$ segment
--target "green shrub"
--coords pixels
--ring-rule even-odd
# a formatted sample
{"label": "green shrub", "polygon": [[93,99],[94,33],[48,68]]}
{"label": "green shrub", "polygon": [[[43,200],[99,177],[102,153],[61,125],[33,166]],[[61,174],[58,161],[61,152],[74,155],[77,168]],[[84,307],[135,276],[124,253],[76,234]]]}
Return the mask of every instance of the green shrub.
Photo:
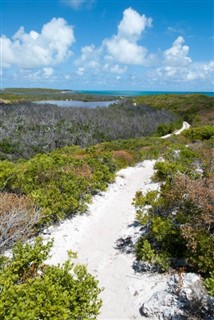
{"label": "green shrub", "polygon": [[165,180],[170,177],[171,177],[175,174],[181,172],[185,171],[184,170],[183,166],[181,164],[166,162],[168,161],[163,161],[165,162],[157,162],[155,165],[155,169],[157,170],[155,174],[154,179],[156,179],[159,181]]}
{"label": "green shrub", "polygon": [[186,174],[191,177],[198,178],[199,176],[195,170],[195,161],[199,159],[199,154],[195,151],[188,147],[178,144],[171,144],[165,152],[165,161],[163,162],[157,162],[155,165],[155,169],[157,170],[153,178],[159,181],[170,179],[176,174],[181,173]]}
{"label": "green shrub", "polygon": [[159,136],[165,136],[165,135],[173,133],[175,130],[180,128],[181,126],[182,128],[182,121],[177,121],[179,122],[175,122],[163,124],[159,125],[156,131],[156,135]]}
{"label": "green shrub", "polygon": [[49,254],[52,243],[52,241],[43,246],[41,238],[37,238],[34,245],[27,244],[25,245],[17,244],[13,249],[13,254],[11,259],[1,257],[0,262],[0,318],[7,320],[47,320],[96,319],[101,305],[101,300],[97,297],[101,291],[98,287],[98,281],[87,272],[85,266],[75,266],[69,258],[62,266],[50,266],[43,264]]}
{"label": "green shrub", "polygon": [[208,140],[214,136],[214,126],[204,126],[202,127],[198,127],[192,128],[185,130],[183,134],[187,137],[194,141],[197,140]]}
{"label": "green shrub", "polygon": [[210,295],[214,296],[214,272],[210,273],[209,277],[205,280],[205,285]]}
{"label": "green shrub", "polygon": [[15,153],[17,149],[17,145],[8,139],[4,138],[6,139],[1,140],[0,143],[0,151],[6,154],[11,154]]}
{"label": "green shrub", "polygon": [[41,209],[41,223],[49,223],[52,221],[57,221],[73,214],[79,211],[84,211],[86,208],[86,204],[90,201],[91,195],[106,188],[108,183],[113,181],[117,167],[114,158],[110,153],[104,152],[100,153],[95,151],[88,153],[76,150],[67,148],[60,152],[59,150],[47,155],[38,155],[28,161],[21,161],[14,163],[7,161],[0,162],[0,186],[2,191],[13,192],[13,193],[29,195],[34,200],[34,204]]}
{"label": "green shrub", "polygon": [[141,192],[137,192],[134,202],[136,209],[138,221],[143,225],[143,234],[136,246],[137,257],[159,265],[163,268],[165,262],[165,266],[179,267],[181,263],[192,270],[202,273],[205,277],[209,277],[209,274],[214,272],[214,254],[213,250],[214,244],[214,237],[213,232],[214,228],[213,209],[214,194],[213,189],[213,177],[208,178],[192,179],[186,175],[173,175],[161,188],[159,196],[154,192],[150,192],[145,196]]}

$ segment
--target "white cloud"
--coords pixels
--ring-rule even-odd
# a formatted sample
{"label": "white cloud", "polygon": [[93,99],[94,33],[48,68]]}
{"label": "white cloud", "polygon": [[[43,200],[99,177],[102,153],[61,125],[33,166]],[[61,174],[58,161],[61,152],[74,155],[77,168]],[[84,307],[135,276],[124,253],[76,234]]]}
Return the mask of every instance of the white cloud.
{"label": "white cloud", "polygon": [[152,19],[148,18],[144,15],[141,16],[139,13],[131,8],[127,8],[123,13],[123,18],[118,27],[118,36],[121,38],[127,38],[131,41],[136,41],[141,37],[142,33],[146,28],[147,27],[151,27],[152,25]]}
{"label": "white cloud", "polygon": [[70,80],[71,79],[71,75],[70,74],[66,74],[64,78],[66,79],[64,80]]}
{"label": "white cloud", "polygon": [[50,67],[44,67],[43,70],[43,77],[47,79],[51,77],[54,73],[54,69]]}
{"label": "white cloud", "polygon": [[192,80],[205,80],[210,77],[212,77],[214,80],[214,60],[207,63],[193,63],[191,67],[188,71],[186,75],[186,79],[191,81]]}
{"label": "white cloud", "polygon": [[105,63],[105,60],[103,56],[104,53],[102,47],[96,47],[92,44],[81,48],[81,54],[79,58],[75,60],[76,70],[76,75],[79,77],[80,81],[84,82],[84,86],[85,85],[91,84],[92,86],[100,81],[100,77],[102,79],[106,77],[106,73],[107,73],[104,67]]}
{"label": "white cloud", "polygon": [[83,67],[79,67],[77,71],[75,72],[79,75],[82,76],[84,74],[85,70],[85,68]]}
{"label": "white cloud", "polygon": [[35,70],[29,69],[21,69],[17,70],[14,74],[15,79],[17,79],[22,78],[27,80],[34,81],[41,80],[39,81],[47,80],[51,80],[56,78],[54,75],[54,69],[51,67],[43,67],[45,68]]}
{"label": "white cloud", "polygon": [[205,81],[212,80],[214,76],[214,60],[206,63],[193,62],[189,55],[189,46],[184,45],[185,41],[183,37],[179,36],[173,43],[171,48],[168,49],[163,52],[163,58],[161,66],[152,72],[150,74],[151,78],[155,79],[157,81],[165,81],[185,83],[200,80]]}
{"label": "white cloud", "polygon": [[80,58],[76,60],[75,64],[81,68],[90,69],[98,69],[100,66],[100,62],[102,55],[102,48],[97,48],[93,45],[89,45],[81,48],[81,54]]}
{"label": "white cloud", "polygon": [[94,4],[95,0],[62,0],[62,2],[69,6],[73,9],[77,10],[83,7],[83,6],[87,6],[85,7],[89,8]]}
{"label": "white cloud", "polygon": [[12,65],[16,65],[22,68],[35,68],[37,67],[54,65],[63,62],[71,53],[70,48],[75,40],[73,29],[63,18],[54,18],[42,27],[41,34],[33,30],[28,33],[26,33],[23,27],[20,27],[11,39],[4,36],[1,37],[2,53],[1,61],[3,67],[8,67]]}
{"label": "white cloud", "polygon": [[125,66],[126,67],[121,67],[117,64],[114,65],[106,69],[111,71],[110,72],[117,74],[122,74],[126,72],[127,71],[127,67]]}
{"label": "white cloud", "polygon": [[177,66],[182,67],[180,66],[185,66],[189,65],[192,61],[190,57],[188,57],[189,51],[189,47],[185,45],[184,44],[185,41],[183,37],[181,36],[179,36],[173,43],[172,47],[168,49],[164,52],[164,64],[168,65],[169,66]]}
{"label": "white cloud", "polygon": [[142,65],[146,65],[147,63],[147,51],[144,47],[139,45],[138,42],[146,28],[152,26],[152,19],[148,18],[144,15],[141,16],[139,13],[131,8],[127,8],[123,13],[123,18],[118,26],[118,33],[110,39],[106,39],[103,41],[103,45],[107,50],[108,54],[117,62],[125,64]]}
{"label": "white cloud", "polygon": [[129,41],[125,38],[120,38],[116,36],[115,36],[110,40],[106,40],[105,43],[106,46],[109,54],[113,57],[114,60],[120,63],[127,64],[144,64],[146,59],[147,50],[143,47],[138,45],[134,42]]}
{"label": "white cloud", "polygon": [[81,56],[75,62],[78,68],[76,72],[78,75],[82,76],[82,75],[87,73],[88,72],[92,72],[92,73],[97,75],[101,73],[123,74],[127,71],[127,67],[126,66],[122,66],[114,62],[114,61],[111,56],[109,56],[105,55],[105,51],[103,47],[97,48],[93,45],[89,45],[91,46],[86,46],[81,49]]}

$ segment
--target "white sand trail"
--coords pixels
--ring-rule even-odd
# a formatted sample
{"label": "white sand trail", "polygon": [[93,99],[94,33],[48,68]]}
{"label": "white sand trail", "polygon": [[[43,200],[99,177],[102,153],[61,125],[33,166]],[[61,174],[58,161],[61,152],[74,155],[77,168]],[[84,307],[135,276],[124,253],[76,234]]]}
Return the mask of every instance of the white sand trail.
{"label": "white sand trail", "polygon": [[161,139],[165,139],[168,138],[173,135],[178,135],[183,131],[189,128],[190,128],[190,124],[189,123],[184,121],[181,128],[180,129],[173,132],[174,133],[168,134],[166,135],[161,137]]}
{"label": "white sand trail", "polygon": [[131,203],[137,190],[143,189],[143,191],[157,189],[159,185],[151,182],[150,178],[154,172],[153,168],[155,161],[147,160],[134,167],[130,167],[119,171],[115,182],[108,187],[107,191],[100,195],[94,197],[92,205],[90,205],[88,213],[63,222],[59,227],[51,227],[45,236],[46,239],[50,238],[54,238],[54,246],[52,252],[52,257],[48,262],[52,264],[62,263],[67,257],[67,250],[71,250],[78,252],[78,263],[86,264],[89,272],[98,278],[100,287],[104,287],[101,297],[103,300],[103,305],[99,319],[143,319],[138,310],[143,302],[147,300],[154,292],[161,289],[166,286],[167,277],[162,275],[145,273],[135,273],[132,267],[135,257],[132,253],[127,254],[119,251],[116,245],[116,241],[121,237],[125,238],[129,236],[136,238],[139,232],[139,227],[136,227],[135,220],[135,210]]}
{"label": "white sand trail", "polygon": [[[131,237],[134,241],[139,237],[139,226],[136,226],[135,219],[135,210],[132,204],[136,191],[141,189],[144,191],[158,189],[159,185],[150,181],[154,171],[155,160],[147,160],[133,167],[120,170],[114,183],[110,185],[106,191],[100,195],[93,197],[93,202],[89,207],[88,214],[77,216],[70,220],[66,220],[57,227],[50,227],[44,236],[45,239],[54,238],[54,245],[52,251],[52,258],[47,261],[51,264],[56,264],[64,262],[67,258],[67,251],[72,250],[78,253],[78,258],[76,262],[86,264],[89,272],[98,278],[100,287],[104,288],[101,297],[103,301],[103,305],[101,309],[101,313],[98,319],[119,320],[140,319],[145,318],[140,315],[139,310],[142,304],[150,298],[153,293],[166,288],[169,275],[165,275],[145,273],[135,273],[132,266],[136,256],[132,253],[123,253],[117,249],[117,239]],[[182,128],[172,134],[178,134],[189,127],[188,123],[184,122]],[[162,138],[167,138],[172,135],[163,136]]]}

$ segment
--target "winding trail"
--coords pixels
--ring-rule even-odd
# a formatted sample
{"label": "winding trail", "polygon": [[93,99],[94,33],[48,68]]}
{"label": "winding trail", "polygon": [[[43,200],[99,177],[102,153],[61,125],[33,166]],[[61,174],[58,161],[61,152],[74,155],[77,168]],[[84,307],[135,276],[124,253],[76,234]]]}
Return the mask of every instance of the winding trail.
{"label": "winding trail", "polygon": [[[86,264],[89,272],[98,278],[99,282],[99,286],[104,288],[101,297],[103,301],[103,305],[101,309],[101,313],[98,319],[118,320],[143,319],[138,310],[144,302],[149,299],[154,292],[165,289],[169,276],[145,272],[141,273],[134,272],[133,265],[135,258],[133,251],[133,244],[139,236],[140,229],[135,220],[135,210],[132,204],[136,191],[142,189],[144,192],[148,190],[157,190],[160,184],[150,181],[154,171],[155,160],[147,160],[138,164],[134,167],[129,167],[118,172],[115,182],[109,185],[108,189],[101,194],[94,197],[93,202],[89,207],[86,214],[65,221],[56,227],[51,227],[44,232],[43,236],[46,241],[54,237],[54,245],[51,252],[52,256],[47,262],[51,264],[56,264],[64,262],[67,258],[67,251],[70,250],[77,252],[78,256],[77,262]],[[127,246],[120,246],[120,244],[127,244]]]}
{"label": "winding trail", "polygon": [[173,132],[174,133],[168,134],[166,135],[161,137],[161,139],[165,139],[170,137],[171,136],[175,134],[176,135],[178,135],[183,131],[189,128],[190,128],[190,124],[189,123],[184,121],[182,127],[181,129],[180,127],[180,129]]}

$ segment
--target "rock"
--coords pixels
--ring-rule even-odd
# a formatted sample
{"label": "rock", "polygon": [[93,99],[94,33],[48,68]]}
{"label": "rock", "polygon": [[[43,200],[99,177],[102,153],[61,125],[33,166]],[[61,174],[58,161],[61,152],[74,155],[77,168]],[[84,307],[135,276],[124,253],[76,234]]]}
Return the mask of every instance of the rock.
{"label": "rock", "polygon": [[171,309],[172,309],[172,305],[175,303],[175,299],[172,294],[171,294],[166,291],[161,291],[154,293],[150,299],[145,303],[144,304],[141,309],[141,314],[147,317],[149,317],[152,315],[162,314],[164,311],[165,310],[169,310],[167,311],[171,314],[172,313],[168,311]]}
{"label": "rock", "polygon": [[214,320],[214,298],[208,295],[205,289],[202,284],[201,278],[197,275],[193,273],[184,273],[182,274],[177,274],[171,277],[168,283],[168,287],[166,290],[157,292],[152,295],[150,299],[143,304],[140,310],[141,315],[154,319],[154,317],[160,320],[206,320]]}

